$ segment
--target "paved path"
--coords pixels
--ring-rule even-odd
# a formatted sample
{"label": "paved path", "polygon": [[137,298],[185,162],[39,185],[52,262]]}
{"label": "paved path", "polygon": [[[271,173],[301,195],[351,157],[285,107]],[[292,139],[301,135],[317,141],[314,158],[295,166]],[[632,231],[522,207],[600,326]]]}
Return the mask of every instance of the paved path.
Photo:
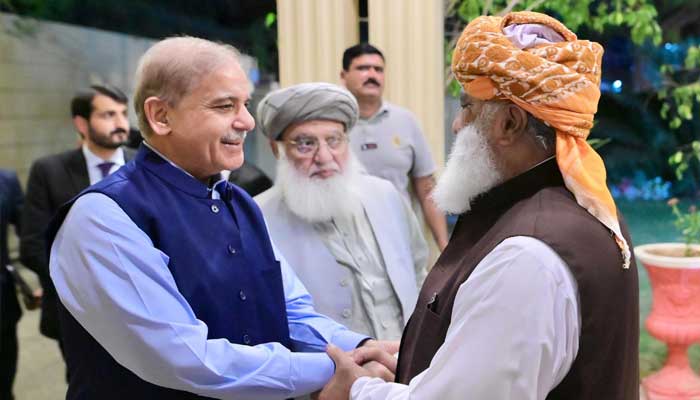
{"label": "paved path", "polygon": [[18,327],[19,345],[19,352],[18,372],[14,389],[16,400],[64,400],[66,391],[65,374],[65,367],[56,342],[41,335],[38,330],[40,314],[38,310],[29,312],[25,311]]}

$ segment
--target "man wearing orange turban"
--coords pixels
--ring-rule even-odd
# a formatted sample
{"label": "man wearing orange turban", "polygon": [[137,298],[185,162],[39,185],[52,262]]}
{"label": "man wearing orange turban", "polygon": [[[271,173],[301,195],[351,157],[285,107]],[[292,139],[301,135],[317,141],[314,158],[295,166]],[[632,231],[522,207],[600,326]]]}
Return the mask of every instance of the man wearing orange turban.
{"label": "man wearing orange turban", "polygon": [[599,399],[638,400],[638,287],[636,267],[630,252],[630,238],[607,188],[604,163],[586,141],[597,108],[603,48],[596,43],[579,39],[560,22],[544,14],[515,11],[502,17],[478,17],[462,33],[453,56],[452,71],[463,87],[462,110],[453,123],[456,138],[447,165],[432,196],[441,210],[460,215],[449,243],[426,279],[413,314],[403,334],[395,384],[368,377],[355,364],[374,359],[392,367],[398,363],[370,350],[356,351],[352,359],[333,347],[328,351],[336,363],[336,374],[321,394],[321,399],[508,399]]}

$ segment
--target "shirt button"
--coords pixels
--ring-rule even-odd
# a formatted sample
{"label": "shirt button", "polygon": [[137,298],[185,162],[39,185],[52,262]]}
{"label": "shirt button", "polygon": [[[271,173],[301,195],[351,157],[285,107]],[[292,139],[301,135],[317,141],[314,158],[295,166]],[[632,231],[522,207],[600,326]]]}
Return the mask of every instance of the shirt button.
{"label": "shirt button", "polygon": [[242,301],[244,301],[248,298],[247,297],[244,291],[240,289],[239,296]]}
{"label": "shirt button", "polygon": [[248,334],[244,334],[242,338],[244,344],[246,344],[246,345],[251,343],[251,339],[249,335]]}
{"label": "shirt button", "polygon": [[347,279],[344,279],[339,282],[341,283],[339,283],[341,287],[345,287],[349,284],[348,283]]}
{"label": "shirt button", "polygon": [[386,328],[384,329],[388,328],[389,325],[387,321],[383,320],[382,320],[381,324],[383,328]]}
{"label": "shirt button", "polygon": [[342,312],[342,317],[345,318],[349,318],[351,315],[351,310],[347,309],[344,309]]}
{"label": "shirt button", "polygon": [[211,210],[213,213],[217,213],[219,212],[219,208],[216,204],[212,204],[211,206]]}
{"label": "shirt button", "polygon": [[233,245],[229,244],[228,246],[228,250],[230,254],[236,254],[237,251]]}

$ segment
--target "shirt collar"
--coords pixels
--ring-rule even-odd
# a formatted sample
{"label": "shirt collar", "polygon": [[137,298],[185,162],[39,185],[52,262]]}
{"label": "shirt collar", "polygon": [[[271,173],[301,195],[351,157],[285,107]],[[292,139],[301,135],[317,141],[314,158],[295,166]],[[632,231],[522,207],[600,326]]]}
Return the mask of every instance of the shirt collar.
{"label": "shirt collar", "polygon": [[[144,139],[143,145],[147,147],[171,165],[194,179],[196,179],[188,172],[173,162],[156,149],[145,140]],[[221,175],[224,175],[220,173],[213,183],[211,181],[207,189],[211,198],[214,199],[220,199],[220,195],[214,188],[222,182],[226,181],[227,179]]]}
{"label": "shirt collar", "polygon": [[360,118],[360,121],[369,122],[374,120],[385,114],[389,113],[390,110],[389,105],[387,102],[382,100],[381,106],[380,107],[377,112],[368,118],[366,119]]}
{"label": "shirt collar", "polygon": [[191,174],[173,162],[156,149],[145,140],[142,143],[152,151],[162,158],[164,160],[174,167],[191,177],[194,178]]}
{"label": "shirt collar", "polygon": [[86,164],[90,167],[96,167],[100,164],[106,162],[112,162],[116,165],[121,166],[125,164],[124,155],[123,149],[121,147],[117,148],[110,158],[104,160],[98,156],[93,153],[88,147],[86,143],[83,143],[82,147],[82,151],[84,156],[86,160]]}

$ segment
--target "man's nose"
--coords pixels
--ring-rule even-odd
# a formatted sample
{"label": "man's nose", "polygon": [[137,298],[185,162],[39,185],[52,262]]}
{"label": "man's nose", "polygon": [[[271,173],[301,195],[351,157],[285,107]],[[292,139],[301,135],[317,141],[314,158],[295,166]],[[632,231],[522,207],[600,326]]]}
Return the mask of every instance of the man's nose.
{"label": "man's nose", "polygon": [[242,107],[242,109],[237,116],[233,123],[233,128],[240,131],[245,131],[249,132],[253,130],[255,126],[255,121],[249,111],[247,107]]}
{"label": "man's nose", "polygon": [[130,128],[130,124],[127,116],[123,115],[118,115],[116,122],[116,127],[119,128],[123,129],[128,132]]}
{"label": "man's nose", "polygon": [[330,150],[330,148],[324,140],[320,140],[318,149],[314,155],[314,162],[321,164],[323,164],[332,160],[333,156]]}
{"label": "man's nose", "polygon": [[453,120],[451,128],[452,129],[452,133],[455,135],[458,133],[461,128],[461,119],[462,119],[460,115],[457,115]]}

